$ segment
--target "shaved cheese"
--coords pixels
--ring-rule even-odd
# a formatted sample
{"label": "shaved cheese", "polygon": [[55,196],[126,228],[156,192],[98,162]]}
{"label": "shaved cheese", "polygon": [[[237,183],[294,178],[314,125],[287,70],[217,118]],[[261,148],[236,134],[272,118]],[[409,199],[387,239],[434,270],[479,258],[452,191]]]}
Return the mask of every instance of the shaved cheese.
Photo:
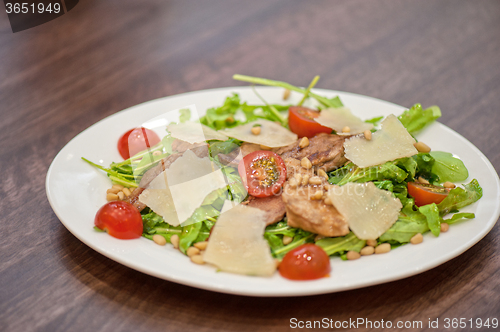
{"label": "shaved cheese", "polygon": [[215,190],[225,187],[228,183],[224,175],[220,169],[215,168],[208,157],[200,158],[195,155],[191,150],[187,150],[183,155],[172,163],[169,168],[159,174],[139,196],[139,201],[145,204],[149,207],[156,213],[163,217],[166,222],[173,226],[177,226],[185,222],[202,203],[206,196]]}
{"label": "shaved cheese", "polygon": [[[343,108],[333,108],[325,109],[321,111],[319,117],[313,119],[323,126],[334,129],[338,135],[352,135],[362,133],[367,130],[371,130],[373,128],[373,124],[364,122],[364,121],[352,114],[349,108],[341,107]],[[349,127],[349,132],[342,132],[344,127]]]}
{"label": "shaved cheese", "polygon": [[[274,122],[263,119],[259,119],[259,120],[248,123],[244,125],[219,131],[230,137],[236,138],[241,141],[263,145],[274,148],[289,145],[296,142],[298,138],[298,136],[280,125]],[[260,125],[261,129],[260,133],[257,136],[250,131],[255,125]]]}
{"label": "shaved cheese", "polygon": [[204,256],[204,261],[213,264],[223,271],[247,275],[270,276],[276,271],[276,265],[270,251],[269,245],[263,236],[266,225],[264,221],[266,212],[256,208],[242,205],[238,205],[220,215],[212,230]]}
{"label": "shaved cheese", "polygon": [[366,183],[348,183],[341,187],[337,186],[330,190],[327,195],[339,213],[343,215],[352,231],[359,239],[368,240],[374,240],[384,233],[397,221],[402,205],[399,199],[392,196],[390,192],[378,188],[371,182]]}
{"label": "shaved cheese", "polygon": [[374,133],[371,140],[367,140],[362,136],[357,136],[347,139],[344,143],[345,156],[355,164],[360,167],[367,167],[377,165],[400,158],[409,157],[418,153],[414,146],[415,140],[397,118],[395,115],[390,115],[381,122],[381,129]]}
{"label": "shaved cheese", "polygon": [[221,132],[216,131],[211,128],[204,125],[200,123],[190,122],[185,122],[177,124],[174,123],[167,126],[168,131],[170,132],[172,137],[185,141],[192,144],[206,141],[211,140],[217,140],[224,141],[229,138]]}

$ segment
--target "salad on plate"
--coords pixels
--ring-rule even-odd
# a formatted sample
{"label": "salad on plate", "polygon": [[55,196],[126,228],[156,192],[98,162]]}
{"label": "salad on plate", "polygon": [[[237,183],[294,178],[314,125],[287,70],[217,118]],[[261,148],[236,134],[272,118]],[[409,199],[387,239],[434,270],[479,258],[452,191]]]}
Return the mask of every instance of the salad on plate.
{"label": "salad on plate", "polygon": [[[159,245],[172,245],[196,264],[212,264],[218,271],[266,277],[277,273],[290,280],[309,280],[327,277],[330,272],[330,259],[337,257],[343,260],[369,259],[371,254],[385,254],[402,245],[417,245],[423,241],[422,233],[431,232],[438,242],[440,232],[447,232],[452,224],[474,218],[474,214],[458,211],[482,198],[482,189],[476,179],[464,183],[469,177],[467,168],[459,158],[445,151],[432,151],[432,142],[417,141],[414,135],[439,118],[442,112],[436,105],[424,109],[419,103],[402,113],[369,119],[359,119],[338,97],[327,98],[311,92],[319,76],[305,89],[282,82],[235,74],[235,79],[251,83],[283,87],[283,104],[269,104],[256,93],[263,103],[251,106],[234,93],[219,106],[208,109],[203,116],[199,116],[194,105],[169,112],[128,131],[118,140],[117,148],[124,160],[104,167],[84,158],[85,161],[107,173],[111,186],[103,195],[109,201],[97,211],[94,223],[96,231],[105,231],[111,236],[122,239],[144,237]],[[303,94],[300,102],[293,105],[286,103],[291,93]],[[159,127],[164,133],[164,137],[155,132]]]}

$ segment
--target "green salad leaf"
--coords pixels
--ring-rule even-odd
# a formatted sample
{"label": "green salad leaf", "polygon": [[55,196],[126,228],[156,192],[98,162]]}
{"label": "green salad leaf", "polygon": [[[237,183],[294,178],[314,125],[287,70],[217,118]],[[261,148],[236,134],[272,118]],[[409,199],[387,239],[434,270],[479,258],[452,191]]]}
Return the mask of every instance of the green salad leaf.
{"label": "green salad leaf", "polygon": [[419,233],[426,233],[429,229],[427,219],[421,212],[413,209],[414,204],[412,200],[408,200],[401,211],[398,220],[392,226],[392,227],[379,237],[379,241],[393,243],[408,243],[413,236]]}
{"label": "green salad leaf", "polygon": [[468,184],[464,185],[464,188],[457,187],[451,190],[446,198],[442,202],[437,205],[440,215],[443,216],[453,211],[457,211],[462,208],[475,202],[481,198],[483,194],[483,190],[476,179],[474,179]]}
{"label": "green salad leaf", "polygon": [[452,153],[437,151],[431,151],[429,154],[435,161],[432,167],[432,171],[438,178],[441,183],[446,181],[455,182],[463,181],[467,179],[469,174],[467,169],[464,164],[460,159],[453,157]]}
{"label": "green salad leaf", "polygon": [[348,235],[341,237],[324,238],[317,241],[314,243],[324,249],[329,256],[336,253],[340,254],[347,251],[354,251],[358,252],[365,246],[366,242],[365,240],[361,240],[354,235],[351,231]]}
{"label": "green salad leaf", "polygon": [[432,106],[424,110],[420,104],[416,104],[409,109],[403,112],[398,118],[411,135],[412,134],[421,130],[433,122],[437,119],[441,117],[441,112],[439,106]]}
{"label": "green salad leaf", "polygon": [[435,236],[439,236],[440,232],[440,229],[441,219],[439,214],[439,210],[436,204],[432,203],[433,204],[430,204],[419,207],[419,212],[423,214],[426,218],[428,227]]}

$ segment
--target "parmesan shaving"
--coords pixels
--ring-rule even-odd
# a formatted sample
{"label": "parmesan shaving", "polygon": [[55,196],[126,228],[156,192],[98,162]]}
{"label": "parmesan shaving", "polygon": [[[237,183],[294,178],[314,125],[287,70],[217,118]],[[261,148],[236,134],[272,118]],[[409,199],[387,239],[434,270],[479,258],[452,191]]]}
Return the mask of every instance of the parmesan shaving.
{"label": "parmesan shaving", "polygon": [[378,188],[371,182],[365,183],[348,183],[341,187],[337,186],[330,190],[327,195],[335,207],[346,220],[350,228],[359,239],[366,240],[375,240],[384,233],[397,221],[402,205],[399,199],[392,196],[390,192]]}
{"label": "parmesan shaving", "polygon": [[[319,116],[313,120],[326,127],[334,129],[338,135],[353,135],[357,134],[362,133],[366,130],[370,130],[373,128],[373,124],[364,122],[364,121],[352,114],[349,108],[341,107],[343,108],[331,108],[325,109],[321,111]],[[341,132],[346,127],[350,128],[349,132]]]}
{"label": "parmesan shaving", "polygon": [[[218,131],[226,135],[237,139],[241,141],[267,146],[272,148],[286,146],[296,142],[298,138],[298,136],[280,125],[274,122],[263,119],[260,119],[241,126],[226,129],[222,131]],[[261,130],[258,135],[252,134],[251,129],[255,126],[260,126]]]}
{"label": "parmesan shaving", "polygon": [[381,129],[372,134],[372,140],[367,140],[362,136],[357,136],[347,139],[344,143],[345,156],[355,164],[360,167],[368,167],[382,164],[386,162],[405,157],[409,157],[418,153],[414,146],[415,140],[397,118],[395,115],[390,115],[381,122]]}
{"label": "parmesan shaving", "polygon": [[204,261],[213,264],[223,271],[247,275],[266,276],[270,276],[276,271],[276,265],[270,251],[269,245],[263,236],[266,225],[264,221],[266,212],[256,208],[242,205],[238,205],[220,215],[212,230],[204,256]]}
{"label": "parmesan shaving", "polygon": [[175,123],[168,125],[167,128],[171,135],[173,137],[192,144],[203,142],[210,140],[217,140],[224,141],[229,138],[221,132],[216,131],[213,129],[200,123],[190,122],[185,122],[183,123],[175,124]]}

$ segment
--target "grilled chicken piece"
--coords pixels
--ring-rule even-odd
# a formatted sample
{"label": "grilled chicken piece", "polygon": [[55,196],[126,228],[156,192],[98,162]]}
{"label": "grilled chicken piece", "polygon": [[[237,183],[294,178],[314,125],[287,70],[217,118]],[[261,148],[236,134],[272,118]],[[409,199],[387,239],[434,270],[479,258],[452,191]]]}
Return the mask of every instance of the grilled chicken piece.
{"label": "grilled chicken piece", "polygon": [[249,196],[248,200],[242,203],[242,204],[257,208],[266,212],[266,220],[265,218],[266,225],[270,225],[282,220],[286,212],[285,205],[280,194],[267,197],[259,197]]}
{"label": "grilled chicken piece", "polygon": [[285,147],[280,148],[275,152],[283,158],[294,158],[300,160],[306,156],[311,162],[314,168],[320,168],[328,172],[342,166],[347,160],[344,156],[344,151],[343,144],[346,137],[332,134],[321,133],[309,139],[309,145],[304,148],[300,148],[299,145],[300,139],[295,143]]}

